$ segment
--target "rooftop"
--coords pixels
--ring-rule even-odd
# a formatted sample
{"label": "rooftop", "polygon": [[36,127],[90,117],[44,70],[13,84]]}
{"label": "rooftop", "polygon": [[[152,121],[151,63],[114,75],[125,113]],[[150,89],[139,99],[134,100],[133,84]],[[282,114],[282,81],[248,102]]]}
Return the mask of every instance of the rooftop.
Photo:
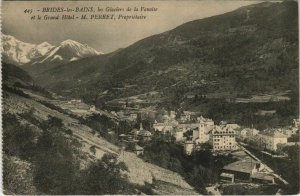
{"label": "rooftop", "polygon": [[186,115],[196,115],[197,113],[198,112],[187,111],[183,111],[183,114]]}
{"label": "rooftop", "polygon": [[255,173],[250,176],[252,178],[265,180],[272,181],[274,180],[274,176],[269,175],[264,173]]}
{"label": "rooftop", "polygon": [[138,134],[138,135],[143,136],[150,136],[153,134],[149,131],[145,130],[140,130]]}
{"label": "rooftop", "polygon": [[237,161],[233,163],[227,165],[223,167],[223,169],[228,170],[240,172],[247,173],[251,173],[254,168],[258,162],[253,160],[254,161]]}
{"label": "rooftop", "polygon": [[138,134],[139,132],[139,130],[135,128],[129,133],[134,134]]}
{"label": "rooftop", "polygon": [[221,126],[215,126],[213,130],[212,129],[212,133],[213,135],[224,134],[235,134],[235,132],[231,127]]}
{"label": "rooftop", "polygon": [[189,129],[198,128],[199,124],[197,123],[191,123],[189,124],[178,124],[177,127],[180,128],[184,128]]}
{"label": "rooftop", "polygon": [[262,135],[269,136],[275,138],[287,138],[287,136],[282,133],[281,133],[276,130],[266,130],[260,133]]}
{"label": "rooftop", "polygon": [[141,146],[137,145],[136,144],[135,149],[136,151],[140,151],[144,150]]}
{"label": "rooftop", "polygon": [[228,177],[233,178],[234,176],[234,174],[224,173],[225,172],[221,173],[221,175],[219,176],[224,177]]}
{"label": "rooftop", "polygon": [[213,122],[213,120],[208,118],[203,118],[205,117],[201,116],[197,118],[198,121],[207,122]]}

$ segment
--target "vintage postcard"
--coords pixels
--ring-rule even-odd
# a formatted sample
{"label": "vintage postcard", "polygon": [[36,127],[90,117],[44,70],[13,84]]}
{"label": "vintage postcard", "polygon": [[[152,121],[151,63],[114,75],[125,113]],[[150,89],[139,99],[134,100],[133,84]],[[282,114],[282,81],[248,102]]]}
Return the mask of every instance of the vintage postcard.
{"label": "vintage postcard", "polygon": [[137,0],[123,1],[16,1],[2,1],[1,9],[2,131],[2,194],[9,195],[242,195],[288,195],[299,194],[299,152],[300,148],[299,133],[299,26],[298,1],[292,0],[273,1],[245,0],[215,0],[171,1],[167,0],[147,1]]}

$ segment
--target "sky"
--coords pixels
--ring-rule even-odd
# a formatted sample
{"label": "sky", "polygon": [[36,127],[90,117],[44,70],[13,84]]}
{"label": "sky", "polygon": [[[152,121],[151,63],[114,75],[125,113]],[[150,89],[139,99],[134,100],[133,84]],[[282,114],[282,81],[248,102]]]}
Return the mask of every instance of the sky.
{"label": "sky", "polygon": [[[170,30],[186,22],[216,15],[231,11],[243,6],[251,4],[258,3],[258,1],[240,1],[236,0],[232,1],[212,0],[204,0],[200,1],[60,1],[32,1],[28,2],[20,1],[2,1],[2,33],[14,36],[18,39],[25,42],[38,44],[46,41],[53,45],[57,45],[64,40],[69,39],[77,41],[81,43],[87,44],[92,47],[101,52],[108,53],[118,49],[126,47],[143,38]],[[121,8],[134,7],[156,7],[158,10],[154,12],[143,13],[148,17],[144,20],[80,20],[38,21],[30,20],[30,15],[24,13],[24,10],[29,8],[36,9],[40,9],[44,7],[58,7],[56,6],[71,7],[75,7],[90,6],[106,8],[107,7],[117,7]]]}

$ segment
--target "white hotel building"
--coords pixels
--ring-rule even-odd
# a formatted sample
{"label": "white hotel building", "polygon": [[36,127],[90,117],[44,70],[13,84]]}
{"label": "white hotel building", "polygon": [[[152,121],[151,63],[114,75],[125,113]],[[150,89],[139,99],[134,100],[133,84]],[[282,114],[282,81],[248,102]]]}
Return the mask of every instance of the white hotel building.
{"label": "white hotel building", "polygon": [[222,126],[215,126],[213,130],[210,132],[209,143],[213,146],[213,150],[216,151],[220,151],[233,150],[237,149],[237,147],[235,137],[235,132],[232,128],[225,125],[220,125]]}

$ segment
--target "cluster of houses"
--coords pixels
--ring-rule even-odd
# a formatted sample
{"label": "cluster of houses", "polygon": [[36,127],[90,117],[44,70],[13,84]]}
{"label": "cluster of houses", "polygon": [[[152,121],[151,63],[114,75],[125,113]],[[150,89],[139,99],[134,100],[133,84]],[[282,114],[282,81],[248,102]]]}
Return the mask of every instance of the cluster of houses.
{"label": "cluster of houses", "polygon": [[[236,135],[238,140],[246,141],[248,145],[250,145],[255,148],[259,148],[262,150],[266,150],[274,152],[280,152],[283,147],[292,145],[299,144],[299,142],[288,142],[288,138],[297,135],[299,138],[299,119],[294,119],[292,126],[287,128],[273,129],[267,129],[262,131],[252,128],[246,128],[237,130]],[[277,177],[271,173],[265,165],[258,161],[248,157],[248,158],[236,161],[225,166],[222,170],[220,177],[221,182],[229,183],[238,182],[246,182],[269,184],[275,184]],[[273,155],[269,153],[269,155]]]}
{"label": "cluster of houses", "polygon": [[[294,119],[292,124],[289,128],[271,129],[260,131],[254,128],[243,128],[236,124],[233,124],[222,121],[218,124],[217,124],[211,119],[200,116],[196,113],[185,111],[178,117],[174,111],[171,111],[167,114],[163,115],[159,122],[154,121],[152,129],[163,134],[170,134],[175,138],[176,142],[184,146],[184,151],[187,155],[191,155],[194,151],[201,150],[203,144],[209,144],[214,152],[219,153],[226,153],[235,151],[239,154],[237,140],[246,143],[255,147],[259,147],[263,150],[273,151],[277,151],[286,146],[295,145],[295,142],[288,142],[288,138],[293,136],[299,134],[300,123],[300,119]],[[245,182],[274,184],[277,177],[271,173],[265,165],[249,156],[244,156],[246,157],[225,166],[224,167],[220,176],[221,181],[228,183],[239,182],[245,183]],[[122,134],[119,136],[121,141],[123,141],[138,155],[144,154],[144,149],[136,143],[140,141],[146,142],[151,140],[152,134],[149,130],[145,130],[141,123],[139,129],[133,129],[128,135]],[[136,116],[131,117],[136,118]]]}
{"label": "cluster of houses", "polygon": [[189,155],[190,154],[194,151],[200,149],[201,149],[201,144],[209,143],[212,147],[212,150],[216,152],[225,151],[232,151],[237,149],[236,138],[235,140],[236,131],[235,129],[236,125],[234,124],[227,124],[226,122],[222,122],[218,125],[215,125],[213,121],[210,119],[203,118],[202,116],[198,119],[199,121],[198,122],[199,126],[195,129],[193,131],[193,137],[184,141],[184,145],[185,153]]}
{"label": "cluster of houses", "polygon": [[237,132],[237,138],[242,141],[255,148],[269,150],[267,151],[277,152],[279,151],[286,146],[294,145],[298,143],[296,142],[288,142],[288,138],[299,135],[299,119],[294,119],[293,122],[292,126],[287,128],[267,129],[260,131],[256,129],[252,128],[246,128],[241,130]]}
{"label": "cluster of houses", "polygon": [[163,122],[159,122],[155,121],[153,125],[154,130],[164,133],[170,132],[175,137],[176,141],[181,143],[184,145],[185,153],[190,154],[195,150],[200,149],[201,144],[207,143],[212,146],[213,151],[232,151],[238,149],[236,139],[242,141],[247,141],[248,144],[270,151],[277,151],[286,146],[295,145],[295,142],[288,142],[288,138],[292,137],[299,134],[300,123],[300,119],[294,119],[291,127],[274,129],[268,129],[261,131],[254,128],[242,128],[236,124],[232,124],[222,121],[217,126],[212,119],[204,118],[203,116],[195,117],[197,113],[186,111],[176,120],[176,114],[173,110],[170,113],[163,116]]}
{"label": "cluster of houses", "polygon": [[[235,129],[240,127],[235,124],[228,124],[225,122],[221,122],[220,125],[215,125],[214,121],[210,119],[206,118],[202,116],[194,118],[196,113],[188,112],[184,112],[177,122],[176,118],[176,114],[173,110],[167,114],[163,116],[163,122],[159,122],[155,121],[153,125],[153,129],[163,134],[170,134],[174,137],[176,141],[184,146],[185,152],[186,154],[190,155],[194,150],[201,149],[201,144],[209,143],[213,148],[214,151],[229,151],[237,149],[235,138]],[[121,141],[124,141],[128,143],[137,143],[138,141],[142,141],[146,142],[151,140],[152,134],[151,132],[143,128],[142,124],[140,124],[140,129],[134,129],[128,134],[122,134],[119,136]]]}
{"label": "cluster of houses", "polygon": [[170,112],[170,116],[166,115],[164,117],[164,122],[159,123],[155,121],[153,125],[154,130],[164,133],[170,132],[175,138],[177,142],[183,143],[184,147],[185,153],[190,155],[194,150],[200,149],[201,144],[208,143],[212,146],[214,151],[229,151],[237,149],[236,141],[235,139],[236,129],[240,127],[236,124],[229,124],[225,122],[221,122],[220,125],[216,125],[212,119],[204,118],[203,116],[197,117],[195,121],[192,116],[195,116],[196,113],[185,111],[180,117],[178,122],[175,118],[175,112]]}
{"label": "cluster of houses", "polygon": [[143,128],[142,122],[139,129],[134,129],[130,132],[127,134],[121,134],[119,135],[119,139],[127,149],[133,151],[138,155],[140,155],[144,153],[144,149],[136,143],[140,141],[146,142],[150,141],[152,137],[152,133],[149,131]]}
{"label": "cluster of houses", "polygon": [[[241,129],[236,132],[237,139],[245,141],[254,148],[259,148],[262,150],[266,150],[274,152],[280,152],[280,150],[286,146],[289,146],[297,144],[299,145],[299,142],[288,142],[288,138],[294,135],[299,134],[299,119],[294,119],[292,126],[287,128],[273,129],[268,129],[261,131],[253,128],[249,128]],[[238,182],[248,183],[246,182],[269,184],[275,184],[278,177],[271,172],[265,165],[258,161],[250,157],[231,163],[223,167],[220,177],[221,182],[229,183]],[[272,154],[268,153],[269,155],[274,156]]]}
{"label": "cluster of houses", "polygon": [[[222,121],[218,124],[217,124],[211,119],[200,116],[196,117],[197,113],[187,112],[183,112],[181,116],[177,116],[173,110],[167,114],[163,115],[160,122],[155,121],[152,129],[163,134],[170,134],[175,138],[176,142],[184,146],[184,151],[187,155],[191,155],[195,151],[200,150],[204,146],[201,144],[209,144],[215,153],[226,153],[235,151],[239,154],[237,140],[259,148],[261,150],[278,151],[286,146],[295,145],[295,142],[288,142],[288,138],[299,134],[300,123],[300,119],[294,119],[292,124],[289,128],[268,129],[261,131],[254,128],[243,128],[236,124],[233,124]],[[277,179],[276,175],[273,175],[265,165],[249,156],[245,156],[244,158],[229,164],[223,167],[220,177],[220,181],[227,183],[239,182],[246,183],[258,183],[275,184]],[[122,134],[119,136],[121,141],[123,141],[138,155],[142,155],[144,152],[144,148],[138,145],[139,141],[149,142],[153,135],[149,130],[145,130],[141,123],[139,129],[133,129],[128,135]]]}
{"label": "cluster of houses", "polygon": [[[177,116],[175,111],[171,111],[163,115],[158,123],[156,119],[153,124],[153,130],[157,131],[163,134],[170,134],[174,137],[176,142],[183,145],[185,153],[189,155],[194,151],[201,149],[202,144],[211,144],[213,152],[234,151],[238,149],[238,146],[236,140],[242,141],[255,147],[259,147],[261,150],[265,149],[271,151],[277,151],[279,147],[280,149],[287,145],[292,145],[288,142],[287,138],[299,133],[300,122],[299,119],[294,119],[293,124],[290,128],[272,129],[267,129],[263,131],[260,131],[254,128],[242,128],[237,124],[233,124],[222,121],[217,125],[215,124],[213,120],[202,116],[198,117],[198,113],[188,111],[184,111],[180,116]],[[140,129],[133,129],[130,134],[121,136],[122,139],[130,142],[135,141],[147,141],[151,140],[152,134],[149,130],[144,130],[142,125],[140,125]],[[134,122],[137,118],[137,114],[133,112],[118,114],[118,117],[122,116],[125,118],[129,118]]]}

